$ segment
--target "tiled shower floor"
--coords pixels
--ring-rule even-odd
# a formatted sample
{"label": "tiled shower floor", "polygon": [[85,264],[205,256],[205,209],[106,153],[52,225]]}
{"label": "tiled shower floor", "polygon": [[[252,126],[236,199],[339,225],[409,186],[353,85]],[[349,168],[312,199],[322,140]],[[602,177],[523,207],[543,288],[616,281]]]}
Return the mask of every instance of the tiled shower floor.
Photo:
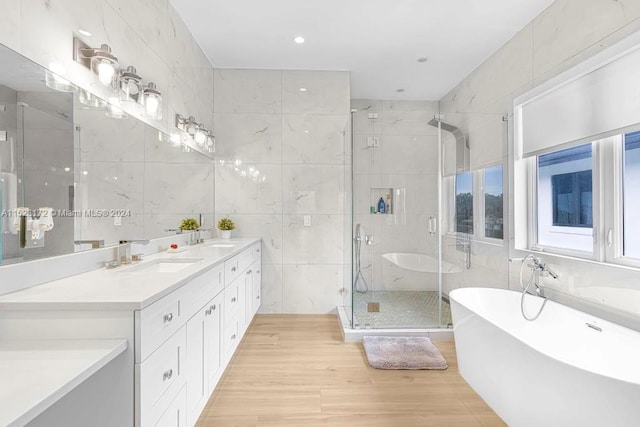
{"label": "tiled shower floor", "polygon": [[[354,292],[353,301],[355,321],[354,325],[358,324],[360,328],[431,328],[446,327],[452,323],[449,303],[442,302],[442,325],[438,315],[438,291],[369,291],[365,294]],[[369,302],[380,302],[380,312],[367,312],[367,306]]]}

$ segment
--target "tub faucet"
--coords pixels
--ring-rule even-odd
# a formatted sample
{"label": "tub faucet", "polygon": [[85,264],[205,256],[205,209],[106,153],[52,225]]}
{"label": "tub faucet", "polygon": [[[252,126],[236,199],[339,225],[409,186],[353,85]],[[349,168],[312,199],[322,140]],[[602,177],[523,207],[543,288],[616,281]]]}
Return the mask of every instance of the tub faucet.
{"label": "tub faucet", "polygon": [[528,265],[528,267],[534,270],[539,272],[542,277],[550,276],[555,279],[558,279],[558,275],[551,269],[548,266],[542,259],[535,257],[531,257],[531,261]]}

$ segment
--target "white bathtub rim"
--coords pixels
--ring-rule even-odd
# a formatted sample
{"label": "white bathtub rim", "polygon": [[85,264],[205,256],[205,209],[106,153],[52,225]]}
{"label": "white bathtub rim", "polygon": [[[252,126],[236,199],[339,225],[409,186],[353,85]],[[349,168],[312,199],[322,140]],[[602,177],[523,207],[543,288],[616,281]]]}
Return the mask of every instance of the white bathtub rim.
{"label": "white bathtub rim", "polygon": [[[438,259],[430,255],[421,253],[401,252],[391,252],[380,255],[392,264],[402,269],[425,273],[438,273]],[[442,261],[442,273],[445,274],[460,272],[461,270],[455,265],[445,261]],[[414,262],[408,262],[407,258],[413,261]],[[434,268],[427,268],[431,266]]]}
{"label": "white bathtub rim", "polygon": [[[640,368],[635,371],[628,369],[629,365],[625,365],[627,368],[620,368],[620,372],[613,371],[607,371],[602,367],[597,365],[593,366],[582,360],[575,361],[554,353],[542,350],[532,345],[516,335],[513,331],[498,324],[491,319],[484,316],[456,299],[457,294],[475,291],[518,294],[518,313],[519,311],[519,299],[520,292],[509,290],[493,288],[473,287],[460,288],[450,291],[449,296],[452,305],[458,304],[494,326],[529,348],[535,352],[558,362],[592,375],[597,375],[636,386],[640,385]],[[640,345],[640,332],[631,329],[572,308],[554,301],[549,300],[545,309],[546,310],[554,305],[560,306],[562,310],[569,310],[575,314],[589,317],[589,320],[595,320],[605,331],[609,328],[621,328],[621,330],[637,336],[638,342]],[[629,374],[634,374],[636,378],[629,378]],[[454,337],[456,328],[455,319],[454,320]],[[617,359],[611,359],[611,363],[615,363]],[[618,369],[619,364],[613,364]],[[538,297],[528,296],[532,298]],[[630,366],[634,366],[632,362]]]}

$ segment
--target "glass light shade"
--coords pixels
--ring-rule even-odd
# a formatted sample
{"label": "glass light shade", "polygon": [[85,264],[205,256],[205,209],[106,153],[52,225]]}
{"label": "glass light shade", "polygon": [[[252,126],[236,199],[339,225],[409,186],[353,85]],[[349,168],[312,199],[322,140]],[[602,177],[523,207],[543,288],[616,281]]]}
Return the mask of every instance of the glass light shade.
{"label": "glass light shade", "polygon": [[45,82],[46,86],[57,91],[64,92],[75,92],[79,89],[75,85],[60,76],[65,75],[65,69],[60,65],[55,63],[51,63],[49,67],[52,71],[46,70],[45,73]]}
{"label": "glass light shade", "polygon": [[199,145],[201,146],[205,143],[207,139],[207,134],[205,130],[200,129],[195,133],[194,138],[195,142]]}
{"label": "glass light shade", "polygon": [[119,99],[115,97],[109,99],[109,103],[107,104],[106,113],[107,116],[116,119],[124,119],[128,118],[128,116],[121,107]]}
{"label": "glass light shade", "polygon": [[116,78],[118,74],[119,70],[117,58],[111,54],[111,49],[108,45],[103,44],[100,49],[96,49],[91,56],[91,69],[97,78],[97,82],[108,87],[115,88]]}
{"label": "glass light shade", "polygon": [[158,120],[162,120],[162,111],[163,107],[162,102],[162,95],[157,89],[155,83],[149,83],[147,87],[143,89],[144,103],[143,101],[144,109],[144,114],[148,117]]}
{"label": "glass light shade", "polygon": [[118,84],[120,91],[120,100],[124,102],[140,104],[141,106],[143,102],[143,98],[142,94],[143,90],[143,86],[141,82],[141,78],[137,73],[135,67],[129,66],[126,70],[122,70],[120,74]]}
{"label": "glass light shade", "polygon": [[104,100],[81,88],[78,93],[78,99],[80,103],[89,107],[96,108],[103,108],[108,104]]}
{"label": "glass light shade", "polygon": [[185,126],[185,130],[189,135],[194,136],[198,130],[199,129],[199,125],[195,122],[195,120],[194,116],[190,116]]}

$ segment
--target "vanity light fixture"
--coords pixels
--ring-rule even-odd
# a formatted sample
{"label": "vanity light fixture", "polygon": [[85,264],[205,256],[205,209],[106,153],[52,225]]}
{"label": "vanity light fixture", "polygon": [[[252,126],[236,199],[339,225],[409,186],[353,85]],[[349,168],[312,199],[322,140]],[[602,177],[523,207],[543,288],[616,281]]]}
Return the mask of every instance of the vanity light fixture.
{"label": "vanity light fixture", "polygon": [[215,138],[212,132],[201,124],[197,123],[194,116],[184,117],[179,114],[175,114],[175,127],[179,130],[185,133],[185,143],[182,145],[190,145],[197,150],[198,150],[210,153],[215,153]]}
{"label": "vanity light fixture", "polygon": [[162,119],[162,97],[161,93],[153,82],[150,82],[143,90],[143,96],[144,114],[149,117],[153,119],[160,120]]}
{"label": "vanity light fixture", "polygon": [[74,36],[74,60],[82,64],[93,72],[101,84],[115,89],[116,78],[118,74],[119,69],[117,57],[112,54],[110,46],[106,44],[102,44],[99,48],[92,48],[78,38]]}
{"label": "vanity light fixture", "polygon": [[302,36],[298,36],[294,38],[294,42],[298,44],[301,44],[305,42],[305,40]]}

